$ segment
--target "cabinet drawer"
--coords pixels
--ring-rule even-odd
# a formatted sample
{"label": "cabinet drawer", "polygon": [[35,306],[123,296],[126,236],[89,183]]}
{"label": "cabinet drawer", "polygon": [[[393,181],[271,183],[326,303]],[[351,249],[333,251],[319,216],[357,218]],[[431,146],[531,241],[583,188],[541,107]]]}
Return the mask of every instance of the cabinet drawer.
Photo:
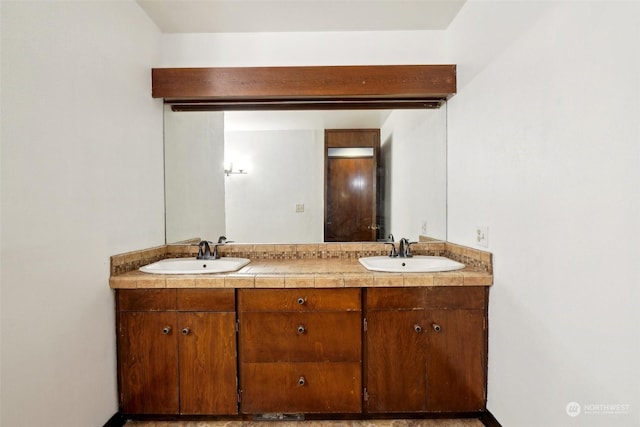
{"label": "cabinet drawer", "polygon": [[145,311],[176,310],[176,289],[132,289],[130,290],[117,290],[117,296],[118,310],[123,311]]}
{"label": "cabinet drawer", "polygon": [[208,311],[231,312],[235,311],[235,293],[233,289],[177,289],[177,309],[183,311]]}
{"label": "cabinet drawer", "polygon": [[425,306],[425,288],[415,287],[417,288],[370,288],[366,290],[366,306],[368,310],[408,309],[423,309]]}
{"label": "cabinet drawer", "polygon": [[472,309],[484,309],[485,305],[486,287],[466,286],[468,287],[432,287],[426,288],[426,307],[429,308],[455,309],[459,308]]}
{"label": "cabinet drawer", "polygon": [[242,373],[241,384],[242,395],[241,412],[248,413],[283,412],[324,413],[354,413],[361,412],[361,363],[243,363],[240,367]]}
{"label": "cabinet drawer", "polygon": [[431,308],[451,308],[484,309],[486,296],[485,291],[485,287],[459,287],[389,288],[371,288],[366,290],[366,306],[368,310],[403,310]]}
{"label": "cabinet drawer", "polygon": [[117,296],[118,300],[118,309],[121,311],[171,311],[175,310],[186,311],[225,311],[223,312],[235,311],[235,293],[233,289],[137,289],[133,290],[118,290]]}
{"label": "cabinet drawer", "polygon": [[238,311],[357,311],[361,311],[360,289],[316,289],[312,288],[308,289],[243,289],[238,291]]}
{"label": "cabinet drawer", "polygon": [[240,356],[242,362],[271,362],[290,361],[295,362],[308,361],[312,362],[345,361],[361,362],[361,312],[315,312],[311,313],[273,312],[245,312],[240,314]]}

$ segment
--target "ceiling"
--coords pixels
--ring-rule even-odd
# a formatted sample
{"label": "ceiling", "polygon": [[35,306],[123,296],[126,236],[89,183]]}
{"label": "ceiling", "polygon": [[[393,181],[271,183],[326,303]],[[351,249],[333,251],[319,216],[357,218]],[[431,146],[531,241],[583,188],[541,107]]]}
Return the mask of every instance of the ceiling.
{"label": "ceiling", "polygon": [[445,30],[452,21],[466,0],[136,0],[139,4],[164,33],[190,33],[283,32],[369,31]]}

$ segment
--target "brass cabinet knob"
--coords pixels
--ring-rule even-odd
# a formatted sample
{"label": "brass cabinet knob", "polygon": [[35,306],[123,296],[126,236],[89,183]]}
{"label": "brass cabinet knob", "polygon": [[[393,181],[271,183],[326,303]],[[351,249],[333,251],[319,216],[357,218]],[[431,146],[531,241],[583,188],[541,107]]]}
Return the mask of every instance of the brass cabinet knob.
{"label": "brass cabinet knob", "polygon": [[437,324],[434,323],[432,326],[434,331],[436,332],[440,332],[441,330],[441,326]]}
{"label": "brass cabinet knob", "polygon": [[306,331],[305,327],[303,326],[305,325],[299,325],[297,329],[297,333],[300,334],[304,334]]}
{"label": "brass cabinet knob", "polygon": [[171,332],[171,328],[170,326],[166,326],[162,329],[162,333],[166,335],[167,335]]}
{"label": "brass cabinet knob", "polygon": [[306,380],[305,380],[304,376],[300,376],[298,380],[298,385],[300,386],[304,386],[306,384]]}
{"label": "brass cabinet knob", "polygon": [[190,333],[190,328],[186,327],[182,329],[181,333],[186,336],[187,335]]}
{"label": "brass cabinet knob", "polygon": [[413,328],[416,333],[421,333],[422,331],[422,327],[420,325],[416,324],[415,324]]}
{"label": "brass cabinet knob", "polygon": [[305,298],[301,297],[297,299],[297,303],[300,305],[304,305],[306,301]]}

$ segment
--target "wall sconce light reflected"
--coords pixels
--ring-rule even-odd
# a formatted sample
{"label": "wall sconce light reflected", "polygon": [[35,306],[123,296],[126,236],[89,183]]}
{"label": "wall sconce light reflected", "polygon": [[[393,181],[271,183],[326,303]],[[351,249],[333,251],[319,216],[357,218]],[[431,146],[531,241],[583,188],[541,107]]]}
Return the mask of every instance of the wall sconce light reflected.
{"label": "wall sconce light reflected", "polygon": [[234,170],[233,162],[229,162],[231,163],[225,164],[224,172],[226,176],[230,176],[232,174],[247,174],[248,172],[244,169],[240,169]]}

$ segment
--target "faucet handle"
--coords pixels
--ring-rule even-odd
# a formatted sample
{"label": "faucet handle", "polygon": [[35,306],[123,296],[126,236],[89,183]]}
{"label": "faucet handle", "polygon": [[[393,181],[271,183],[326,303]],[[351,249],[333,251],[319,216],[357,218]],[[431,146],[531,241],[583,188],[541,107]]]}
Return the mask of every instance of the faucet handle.
{"label": "faucet handle", "polygon": [[398,253],[396,249],[395,243],[393,241],[391,242],[385,242],[385,245],[391,245],[391,250],[389,256],[390,257],[397,257],[398,255]]}
{"label": "faucet handle", "polygon": [[406,238],[401,238],[400,240],[398,252],[398,256],[401,257],[412,257],[411,248],[410,249],[411,244],[415,243],[417,242],[411,242]]}
{"label": "faucet handle", "polygon": [[412,242],[407,240],[406,240],[405,245],[406,243],[405,256],[408,257],[412,257],[413,255],[411,251],[411,245],[419,242],[415,241]]}

